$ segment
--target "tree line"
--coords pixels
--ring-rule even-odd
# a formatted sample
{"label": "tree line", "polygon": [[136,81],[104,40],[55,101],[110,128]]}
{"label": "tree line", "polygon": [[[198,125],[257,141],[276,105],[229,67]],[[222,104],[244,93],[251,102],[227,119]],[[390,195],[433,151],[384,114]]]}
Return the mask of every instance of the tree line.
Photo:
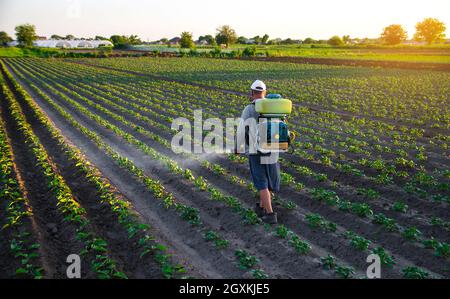
{"label": "tree line", "polygon": [[[367,43],[369,39],[351,39],[349,35],[345,35],[341,37],[336,35],[327,40],[316,40],[312,38],[307,38],[303,40],[285,39],[274,39],[270,40],[268,33],[261,36],[258,35],[250,39],[243,36],[238,36],[235,30],[228,25],[224,25],[217,28],[215,36],[211,35],[200,36],[195,43],[191,32],[183,31],[177,42],[181,48],[194,48],[196,43],[211,46],[221,46],[228,47],[233,44],[262,44],[267,45],[282,44],[328,44],[334,46],[341,46],[352,43],[352,41],[357,40],[361,43]],[[413,37],[414,41],[422,41],[431,44],[442,41],[445,37],[446,25],[438,19],[432,18],[427,18],[422,21],[417,23],[415,27],[416,31]],[[378,40],[379,43],[390,45],[396,45],[405,41],[408,36],[406,31],[401,24],[393,24],[384,28]],[[37,39],[36,30],[35,26],[30,24],[23,24],[15,27],[16,37],[19,45],[28,47],[33,45],[33,41]],[[108,38],[100,36],[95,36],[95,40],[108,40],[112,42],[115,48],[120,49],[143,43],[137,35],[124,36],[126,35],[113,35]],[[4,46],[13,40],[6,32],[0,30],[0,45]],[[65,40],[75,39],[75,36],[69,34],[65,36],[61,36],[54,34],[50,39],[58,39]],[[171,44],[170,40],[163,38],[157,42],[164,44]]]}

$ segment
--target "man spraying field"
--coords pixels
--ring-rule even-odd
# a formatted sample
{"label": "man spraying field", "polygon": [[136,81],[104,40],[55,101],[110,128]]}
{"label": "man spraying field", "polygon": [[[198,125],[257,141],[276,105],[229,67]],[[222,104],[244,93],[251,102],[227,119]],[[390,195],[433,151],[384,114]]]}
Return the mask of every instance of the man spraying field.
{"label": "man spraying field", "polygon": [[260,199],[259,203],[256,203],[255,212],[265,222],[271,224],[277,224],[277,215],[273,210],[271,199],[271,192],[278,192],[280,188],[280,166],[278,162],[278,153],[286,151],[290,141],[289,132],[283,117],[291,112],[292,105],[289,100],[283,99],[278,95],[271,95],[266,98],[266,86],[261,80],[256,80],[251,86],[250,104],[244,108],[238,128],[237,133],[238,152],[247,154],[249,158],[249,163],[252,180],[255,187],[259,192]]}

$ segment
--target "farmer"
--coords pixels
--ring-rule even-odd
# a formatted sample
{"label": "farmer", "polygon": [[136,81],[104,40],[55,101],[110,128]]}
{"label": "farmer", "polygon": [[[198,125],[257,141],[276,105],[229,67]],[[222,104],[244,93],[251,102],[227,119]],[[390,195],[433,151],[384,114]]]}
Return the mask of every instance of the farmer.
{"label": "farmer", "polygon": [[260,198],[260,202],[256,203],[255,212],[264,222],[271,224],[277,224],[277,215],[273,210],[271,200],[271,192],[275,192],[279,191],[280,185],[280,167],[278,161],[278,153],[272,153],[264,154],[257,151],[255,146],[256,142],[256,130],[258,119],[258,114],[255,109],[255,101],[266,96],[266,86],[261,80],[256,80],[251,86],[251,90],[250,99],[251,103],[244,108],[237,131],[237,143],[238,153],[244,153],[248,155],[249,159],[249,163],[252,180],[255,187],[259,192]]}

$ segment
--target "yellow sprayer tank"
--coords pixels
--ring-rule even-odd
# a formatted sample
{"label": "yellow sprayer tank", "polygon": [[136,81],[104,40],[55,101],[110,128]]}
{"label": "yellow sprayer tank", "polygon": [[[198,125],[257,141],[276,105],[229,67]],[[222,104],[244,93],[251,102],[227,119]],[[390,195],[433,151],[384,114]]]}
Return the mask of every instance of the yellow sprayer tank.
{"label": "yellow sprayer tank", "polygon": [[266,98],[255,100],[255,108],[256,112],[260,114],[283,115],[287,115],[291,113],[292,109],[292,103],[290,100],[281,98],[281,96],[277,94],[269,94]]}

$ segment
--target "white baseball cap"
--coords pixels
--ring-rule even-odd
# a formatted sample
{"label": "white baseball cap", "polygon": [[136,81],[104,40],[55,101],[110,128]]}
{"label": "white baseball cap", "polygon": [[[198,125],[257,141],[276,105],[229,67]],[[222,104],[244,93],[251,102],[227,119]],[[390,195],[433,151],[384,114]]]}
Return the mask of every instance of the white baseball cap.
{"label": "white baseball cap", "polygon": [[260,91],[264,91],[266,90],[266,86],[265,83],[259,80],[256,80],[251,86],[251,90]]}

